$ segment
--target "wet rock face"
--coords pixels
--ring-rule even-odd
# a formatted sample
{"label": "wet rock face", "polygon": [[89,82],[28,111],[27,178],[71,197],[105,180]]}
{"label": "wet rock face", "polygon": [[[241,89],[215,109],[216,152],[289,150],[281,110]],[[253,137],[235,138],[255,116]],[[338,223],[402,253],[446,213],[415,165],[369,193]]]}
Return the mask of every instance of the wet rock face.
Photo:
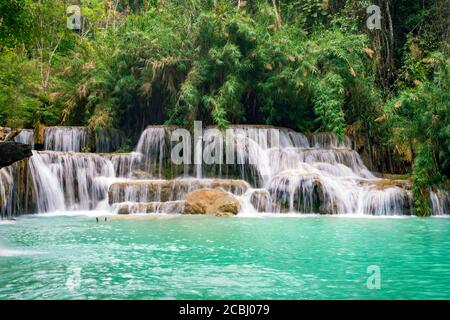
{"label": "wet rock face", "polygon": [[201,214],[221,216],[230,216],[238,214],[240,210],[240,204],[237,198],[221,190],[215,189],[199,189],[188,194],[186,198],[184,212],[186,214]]}
{"label": "wet rock face", "polygon": [[0,142],[0,168],[8,166],[18,161],[28,158],[32,156],[31,147],[27,145],[21,143],[13,142]]}
{"label": "wet rock face", "polygon": [[272,199],[269,191],[265,189],[255,189],[252,194],[250,200],[251,203],[255,209],[259,212],[271,212],[272,210]]}

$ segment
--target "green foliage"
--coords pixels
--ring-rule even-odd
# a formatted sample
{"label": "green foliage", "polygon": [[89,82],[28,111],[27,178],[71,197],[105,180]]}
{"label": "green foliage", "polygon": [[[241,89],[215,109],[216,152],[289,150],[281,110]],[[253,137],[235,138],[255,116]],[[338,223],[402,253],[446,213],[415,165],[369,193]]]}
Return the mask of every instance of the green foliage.
{"label": "green foliage", "polygon": [[423,45],[418,38],[414,37],[410,33],[407,37],[406,48],[403,57],[403,65],[400,71],[400,78],[396,86],[400,89],[404,89],[415,85],[415,82],[420,81],[418,82],[428,79],[432,72],[431,67],[432,66],[429,62],[429,58],[427,52],[422,50]]}
{"label": "green foliage", "polygon": [[394,130],[392,139],[411,145],[416,154],[414,165],[414,190],[418,215],[429,215],[429,204],[428,193],[431,188],[442,187],[450,175],[450,58],[440,53],[433,53],[426,60],[433,75],[428,79],[416,83],[416,87],[403,90],[399,93],[399,97],[390,102],[388,110]]}
{"label": "green foliage", "polygon": [[31,42],[32,22],[32,0],[4,0],[0,2],[0,42],[2,46],[9,48],[13,48],[22,44]]}
{"label": "green foliage", "polygon": [[294,1],[289,1],[281,4],[281,9],[284,19],[282,20],[286,20],[305,30],[308,30],[320,24],[324,24],[328,23],[331,17],[329,5],[329,1],[317,0],[298,0]]}
{"label": "green foliage", "polygon": [[[370,86],[371,66],[364,53],[368,37],[355,34],[344,34],[337,28],[327,30],[319,28],[310,38],[293,24],[283,26],[278,30],[273,28],[275,17],[270,3],[259,3],[256,12],[236,11],[235,7],[224,1],[216,5],[202,5],[195,1],[188,3],[171,1],[158,8],[149,8],[144,14],[127,16],[113,28],[97,31],[95,44],[84,44],[75,51],[71,61],[66,60],[70,68],[64,72],[67,77],[56,86],[60,93],[53,104],[62,111],[62,122],[88,125],[92,127],[117,126],[135,136],[149,123],[169,123],[190,126],[193,120],[200,120],[224,128],[230,123],[264,123],[282,125],[305,131],[326,130],[343,136],[345,128],[345,107],[354,108],[345,102],[354,95],[363,96],[361,92]],[[355,85],[358,81],[367,83],[367,86]]]}
{"label": "green foliage", "polygon": [[21,52],[5,49],[0,57],[0,121],[10,127],[20,127],[32,125],[35,116],[41,105],[35,85],[39,78],[37,71],[34,67],[32,62]]}
{"label": "green foliage", "polygon": [[31,126],[39,122],[54,124],[59,121],[60,110],[55,102],[60,93],[58,89],[65,80],[64,75],[67,61],[73,52],[76,42],[76,38],[66,27],[63,4],[52,0],[45,0],[40,2],[26,1],[19,3],[13,0],[8,0],[1,5],[5,10],[4,15],[0,20],[0,35],[2,39],[0,63],[0,115],[0,121],[8,126],[21,127]]}
{"label": "green foliage", "polygon": [[315,99],[316,105],[316,112],[324,124],[324,131],[330,131],[342,137],[345,129],[344,113],[342,109],[344,98],[344,93],[343,80],[339,75],[333,74],[328,74],[323,79],[318,82],[318,93]]}
{"label": "green foliage", "polygon": [[432,147],[428,144],[421,145],[418,153],[415,159],[415,165],[413,177],[413,195],[415,200],[414,203],[417,215],[422,216],[431,216],[430,193],[430,186],[436,183],[437,174],[435,170]]}

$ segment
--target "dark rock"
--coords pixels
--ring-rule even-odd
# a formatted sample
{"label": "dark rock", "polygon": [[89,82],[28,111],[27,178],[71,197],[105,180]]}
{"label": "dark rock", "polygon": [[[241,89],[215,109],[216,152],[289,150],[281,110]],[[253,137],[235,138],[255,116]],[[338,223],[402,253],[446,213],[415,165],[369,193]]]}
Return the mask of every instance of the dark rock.
{"label": "dark rock", "polygon": [[9,142],[0,142],[0,168],[8,166],[16,162],[27,158],[32,156],[31,146],[17,142],[13,142],[7,141]]}

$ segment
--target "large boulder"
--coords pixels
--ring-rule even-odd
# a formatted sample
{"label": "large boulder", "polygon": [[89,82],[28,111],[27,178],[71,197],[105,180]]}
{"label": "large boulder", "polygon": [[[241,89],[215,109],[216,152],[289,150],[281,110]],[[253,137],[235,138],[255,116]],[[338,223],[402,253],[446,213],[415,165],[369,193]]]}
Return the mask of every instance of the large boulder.
{"label": "large boulder", "polygon": [[8,166],[16,162],[27,158],[32,156],[31,146],[16,142],[6,141],[8,142],[0,142],[0,168]]}
{"label": "large boulder", "polygon": [[200,189],[189,193],[186,197],[184,211],[185,214],[201,214],[221,216],[230,216],[238,214],[240,210],[240,204],[236,197],[220,189]]}

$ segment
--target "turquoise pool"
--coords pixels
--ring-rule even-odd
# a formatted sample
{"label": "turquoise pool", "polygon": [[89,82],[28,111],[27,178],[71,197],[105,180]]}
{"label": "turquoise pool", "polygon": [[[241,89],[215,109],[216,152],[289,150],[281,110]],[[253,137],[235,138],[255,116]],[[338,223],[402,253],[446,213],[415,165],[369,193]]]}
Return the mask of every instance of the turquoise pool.
{"label": "turquoise pool", "polygon": [[[174,216],[122,218],[112,217],[97,223],[94,216],[36,216],[23,216],[15,222],[0,222],[0,299],[450,299],[450,219],[429,219],[409,218],[399,219],[316,217],[295,218],[291,217],[229,218]],[[379,289],[368,289],[367,282],[371,274],[366,271],[371,265],[379,269]]]}

